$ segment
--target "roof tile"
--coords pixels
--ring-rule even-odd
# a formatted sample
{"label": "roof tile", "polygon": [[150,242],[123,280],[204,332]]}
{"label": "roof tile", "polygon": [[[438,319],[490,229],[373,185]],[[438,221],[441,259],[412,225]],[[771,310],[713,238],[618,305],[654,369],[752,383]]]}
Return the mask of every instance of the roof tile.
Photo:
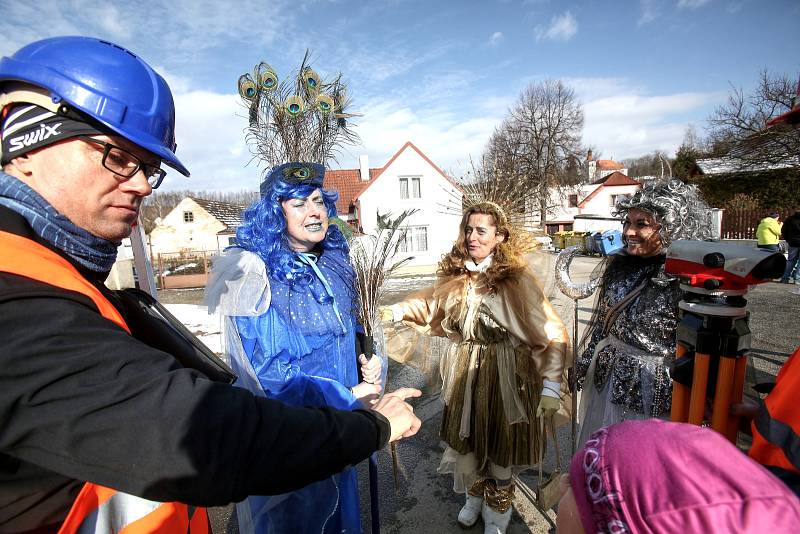
{"label": "roof tile", "polygon": [[625,168],[624,164],[611,160],[606,160],[602,159],[596,161],[596,168],[600,170],[621,170]]}
{"label": "roof tile", "polygon": [[353,212],[355,208],[355,199],[368,185],[372,183],[382,170],[381,168],[369,168],[370,180],[362,182],[359,169],[326,170],[323,184],[323,188],[327,190],[333,190],[339,192],[339,198],[336,203],[336,209],[338,214],[349,214]]}
{"label": "roof tile", "polygon": [[244,205],[234,204],[220,201],[210,200],[194,197],[189,197],[195,202],[204,209],[211,215],[224,224],[231,230],[235,230],[242,222],[242,213],[248,206]]}

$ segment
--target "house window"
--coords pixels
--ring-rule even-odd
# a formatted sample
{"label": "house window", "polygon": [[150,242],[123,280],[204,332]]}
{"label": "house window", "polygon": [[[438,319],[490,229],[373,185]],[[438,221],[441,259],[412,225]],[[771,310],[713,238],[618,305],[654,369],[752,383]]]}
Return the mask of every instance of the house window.
{"label": "house window", "polygon": [[568,198],[568,203],[569,207],[578,207],[578,195],[576,194],[570,194]]}
{"label": "house window", "polygon": [[399,239],[397,252],[401,253],[424,252],[428,251],[428,239],[427,226],[417,226],[402,229]]}
{"label": "house window", "polygon": [[400,198],[403,199],[408,199],[409,197],[409,189],[408,178],[400,178]]}
{"label": "house window", "polygon": [[428,250],[427,233],[427,227],[417,227],[414,234],[415,246],[416,244],[415,250],[423,252]]}
{"label": "house window", "polygon": [[421,177],[402,177],[399,178],[400,188],[400,199],[421,198]]}
{"label": "house window", "polygon": [[183,221],[186,223],[190,223],[194,221],[194,216],[193,212],[189,211],[184,211],[183,214]]}
{"label": "house window", "polygon": [[631,196],[628,194],[620,194],[618,195],[610,195],[610,205],[611,207],[615,207],[617,203],[618,202],[626,198],[628,198]]}
{"label": "house window", "polygon": [[402,229],[399,238],[397,251],[404,253],[409,252],[410,248],[410,235],[407,229]]}

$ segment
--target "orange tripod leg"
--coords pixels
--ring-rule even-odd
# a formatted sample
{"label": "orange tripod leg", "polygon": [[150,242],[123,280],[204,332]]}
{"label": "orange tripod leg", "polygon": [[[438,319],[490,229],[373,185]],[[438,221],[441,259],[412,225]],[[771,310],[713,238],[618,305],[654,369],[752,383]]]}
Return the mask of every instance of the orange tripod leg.
{"label": "orange tripod leg", "polygon": [[[671,414],[671,420],[674,422],[686,422],[688,419],[688,414],[690,394],[690,387],[673,380]],[[676,360],[685,356],[687,352],[687,348],[679,342],[676,345]]]}
{"label": "orange tripod leg", "polygon": [[693,381],[690,396],[688,422],[697,425],[701,425],[704,417],[710,355],[696,352],[694,359]]}
{"label": "orange tripod leg", "polygon": [[735,375],[737,359],[734,357],[723,356],[719,358],[719,367],[712,414],[711,425],[714,430],[724,435],[727,433],[731,400],[735,379]]}
{"label": "orange tripod leg", "polygon": [[[747,356],[737,357],[731,403],[742,403],[747,361]],[[740,418],[733,416],[729,416],[725,435],[732,443],[736,443],[739,426]]]}

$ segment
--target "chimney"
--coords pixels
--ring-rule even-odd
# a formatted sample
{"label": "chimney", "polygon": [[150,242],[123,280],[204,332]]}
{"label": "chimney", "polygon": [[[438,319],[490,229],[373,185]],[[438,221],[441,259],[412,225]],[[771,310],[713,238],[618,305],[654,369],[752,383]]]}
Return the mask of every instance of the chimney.
{"label": "chimney", "polygon": [[589,149],[587,155],[586,162],[591,161],[593,160],[593,156],[592,151],[593,150]]}
{"label": "chimney", "polygon": [[368,155],[360,155],[359,157],[360,179],[363,181],[369,181],[370,177],[368,161]]}

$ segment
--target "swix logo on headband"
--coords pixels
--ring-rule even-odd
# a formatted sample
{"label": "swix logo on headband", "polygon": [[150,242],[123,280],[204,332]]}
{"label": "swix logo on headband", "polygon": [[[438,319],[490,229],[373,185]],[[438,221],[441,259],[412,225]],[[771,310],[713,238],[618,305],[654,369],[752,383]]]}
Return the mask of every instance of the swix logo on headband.
{"label": "swix logo on headband", "polygon": [[16,137],[9,138],[9,152],[14,152],[46,140],[53,136],[57,136],[62,133],[57,130],[61,127],[62,123],[60,122],[53,125],[40,124],[40,128]]}
{"label": "swix logo on headband", "polygon": [[0,131],[2,154],[0,158],[0,164],[5,165],[13,158],[22,156],[31,151],[68,139],[77,135],[114,135],[110,132],[103,131],[99,125],[95,125],[83,120],[81,116],[76,114],[55,113],[34,104],[26,103],[18,103],[7,109]]}

